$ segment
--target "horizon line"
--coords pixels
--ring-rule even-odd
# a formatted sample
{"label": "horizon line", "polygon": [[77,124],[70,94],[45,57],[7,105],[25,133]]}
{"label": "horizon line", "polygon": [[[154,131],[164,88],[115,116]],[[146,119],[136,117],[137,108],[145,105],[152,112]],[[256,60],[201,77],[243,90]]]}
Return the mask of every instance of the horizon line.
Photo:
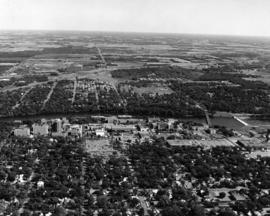
{"label": "horizon line", "polygon": [[75,29],[77,30],[71,29],[0,29],[0,32],[6,31],[7,32],[16,32],[14,31],[23,32],[27,32],[28,31],[33,32],[38,31],[51,32],[82,32],[105,33],[114,33],[133,34],[155,34],[174,35],[183,35],[202,36],[206,36],[235,37],[258,38],[265,38],[270,39],[270,35],[248,35],[236,34],[232,34],[220,33],[222,34],[216,33],[217,34],[211,33],[199,33],[189,32],[191,33],[185,32],[159,32],[139,31],[130,31],[110,30],[93,30]]}

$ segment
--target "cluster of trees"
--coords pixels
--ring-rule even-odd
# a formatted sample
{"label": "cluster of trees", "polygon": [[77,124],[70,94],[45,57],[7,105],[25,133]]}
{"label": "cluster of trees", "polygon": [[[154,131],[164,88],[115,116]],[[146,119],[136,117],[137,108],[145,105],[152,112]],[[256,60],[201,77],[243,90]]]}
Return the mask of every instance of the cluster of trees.
{"label": "cluster of trees", "polygon": [[107,160],[105,162],[103,158],[95,157],[88,157],[85,162],[85,191],[88,191],[85,195],[85,208],[88,215],[92,215],[95,210],[102,209],[98,215],[126,215],[127,209],[132,209],[134,213],[137,212],[141,216],[143,211],[139,205],[140,201],[136,198],[132,198],[137,192],[133,190],[133,184],[132,173],[129,167],[127,159],[123,157],[118,157],[112,156]]}
{"label": "cluster of trees", "polygon": [[157,94],[153,96],[147,94],[139,95],[138,93],[131,91],[123,91],[119,94],[125,99],[127,103],[126,108],[126,112],[133,115],[151,116],[172,117],[186,117],[190,116],[201,117],[203,116],[203,112],[199,109],[195,107],[194,103],[191,101],[188,102],[186,96],[177,92],[168,95],[159,95]]}
{"label": "cluster of trees", "polygon": [[44,110],[41,112],[48,113],[66,113],[70,111],[71,107],[71,102],[73,95],[74,81],[68,80],[60,80],[57,84],[53,91],[53,92],[50,98],[46,104]]}
{"label": "cluster of trees", "polygon": [[[2,93],[3,105],[0,109],[0,113],[4,115],[21,115],[45,113],[68,113],[85,112],[109,114],[154,115],[164,117],[203,117],[204,113],[195,103],[203,105],[211,112],[219,111],[252,113],[257,114],[262,114],[269,113],[270,108],[269,87],[259,82],[253,82],[244,80],[242,75],[234,75],[226,73],[220,73],[216,75],[206,72],[200,79],[208,81],[219,81],[228,80],[241,86],[232,86],[225,83],[211,83],[213,82],[199,83],[194,82],[188,83],[183,83],[179,81],[168,81],[170,87],[174,92],[169,95],[159,95],[139,94],[130,89],[123,90],[123,85],[119,85],[117,91],[112,87],[90,80],[88,82],[96,86],[92,90],[84,89],[77,89],[74,103],[72,102],[74,83],[70,80],[62,80],[58,82],[49,101],[47,102],[44,110],[40,110],[40,104],[44,101],[48,91],[47,87],[38,87],[33,89],[30,93],[32,99],[22,103],[26,105],[12,113],[10,107],[15,105],[20,96],[20,90],[10,92]],[[135,82],[129,82],[130,86],[143,87],[148,85],[150,81]],[[161,68],[151,69],[153,73],[162,72]],[[132,74],[143,75],[143,73],[129,72]],[[145,69],[131,69],[134,70],[147,70]],[[12,96],[7,99],[7,94]],[[88,80],[84,80],[87,86]]]}
{"label": "cluster of trees", "polygon": [[25,93],[26,89],[18,89],[18,90],[2,92],[0,92],[0,115],[5,116],[11,116],[14,114],[12,108],[12,107],[16,105],[16,103],[20,100],[22,95]]}
{"label": "cluster of trees", "polygon": [[91,48],[80,46],[71,46],[71,45],[69,46],[58,47],[52,48],[44,48],[41,52],[41,54],[52,54],[50,53],[57,54],[94,54],[98,55],[97,50],[97,49],[93,47]]}
{"label": "cluster of trees", "polygon": [[[236,87],[225,85],[206,84],[186,83],[180,83],[176,81],[172,81],[170,87],[175,91],[182,94],[187,95],[192,99],[206,106],[208,110],[212,112],[219,111],[235,112],[256,113],[265,113],[269,112],[270,105],[270,101],[268,93],[265,89],[261,89],[260,85],[255,88],[246,88],[243,86]],[[252,101],[252,103],[249,102]]]}
{"label": "cluster of trees", "polygon": [[81,207],[84,200],[84,192],[82,189],[82,157],[84,156],[82,148],[79,147],[77,142],[60,139],[52,141],[47,138],[42,138],[30,139],[13,137],[7,140],[1,148],[1,153],[0,157],[1,161],[0,170],[0,200],[4,200],[9,203],[3,215],[16,214],[23,209],[23,215],[37,215],[50,213],[55,213],[59,212],[59,208],[66,211],[66,215],[81,215],[82,210]]}
{"label": "cluster of trees", "polygon": [[175,66],[165,66],[161,67],[151,67],[147,68],[127,69],[123,69],[115,70],[111,72],[113,78],[125,79],[136,80],[142,78],[157,78],[170,79],[181,78],[192,79],[196,78],[196,77],[198,73],[195,71]]}
{"label": "cluster of trees", "polygon": [[270,90],[270,87],[264,83],[260,81],[253,81],[245,80],[244,78],[256,77],[257,76],[241,74],[235,72],[235,73],[216,72],[212,72],[211,70],[206,72],[205,73],[197,79],[200,81],[229,81],[235,84],[238,84],[245,89],[253,89]]}
{"label": "cluster of trees", "polygon": [[[156,139],[152,142],[146,142],[130,144],[127,150],[121,152],[126,155],[121,157],[114,155],[106,158],[95,156],[91,156],[84,152],[83,147],[77,142],[67,139],[51,140],[47,138],[26,139],[10,137],[1,148],[0,181],[0,199],[8,201],[9,205],[5,213],[18,211],[22,206],[24,210],[24,215],[39,215],[40,213],[57,212],[64,209],[67,215],[80,215],[83,211],[88,215],[93,215],[96,209],[99,215],[125,215],[129,209],[140,215],[145,214],[141,204],[143,198],[150,204],[149,212],[151,216],[155,209],[159,209],[162,216],[173,215],[235,215],[231,210],[235,210],[238,214],[259,211],[264,207],[270,206],[270,195],[261,191],[270,189],[270,158],[257,159],[247,158],[240,148],[234,147],[218,147],[207,149],[200,147],[171,147],[162,139]],[[232,200],[228,209],[217,208],[218,202],[204,200],[209,188],[234,188],[238,186],[244,188],[241,192],[247,199],[243,201]],[[192,186],[193,191],[182,186],[182,182],[189,182]],[[17,181],[20,174],[26,183],[22,184]],[[177,183],[176,174],[182,174],[179,180],[181,184]],[[213,208],[209,213],[205,208],[210,206]],[[0,127],[7,131],[10,125]],[[153,196],[152,189],[159,189]],[[224,198],[224,193],[219,196]]]}
{"label": "cluster of trees", "polygon": [[[35,158],[28,154],[29,146],[28,148],[29,141],[22,139],[5,139],[7,140],[1,143],[1,153],[0,158],[1,162],[0,169],[0,200],[3,200],[9,202],[9,205],[5,209],[4,215],[15,214],[22,206],[24,201],[27,197],[27,193],[30,185],[29,179],[33,172],[32,166],[34,163]],[[27,183],[22,184],[19,180],[20,175],[21,179]],[[5,137],[8,138],[8,136]]]}
{"label": "cluster of trees", "polygon": [[145,143],[139,146],[136,144],[130,146],[128,150],[128,154],[131,162],[134,168],[135,173],[135,183],[141,188],[156,188],[161,187],[165,188],[171,186],[174,179],[172,174],[176,171],[176,167],[173,163],[169,157],[171,150],[167,148],[162,140],[156,140],[155,144]]}
{"label": "cluster of trees", "polygon": [[[31,182],[32,186],[28,195],[29,200],[25,205],[25,209],[26,209],[37,214],[41,212],[43,213],[54,212],[59,205],[67,211],[69,215],[81,215],[81,207],[83,200],[84,192],[82,189],[82,168],[81,164],[82,162],[83,152],[76,142],[70,140],[58,139],[57,142],[51,143],[45,139],[39,142],[38,151],[32,155],[37,158],[39,162],[35,162],[32,166],[34,170],[34,175]],[[39,182],[43,182],[45,185],[39,185]],[[65,199],[65,201],[61,203],[61,199]]]}
{"label": "cluster of trees", "polygon": [[8,138],[13,127],[13,123],[4,121],[0,121],[0,132],[1,130],[0,137],[0,143],[3,140]]}
{"label": "cluster of trees", "polygon": [[[200,147],[170,147],[166,145],[164,141],[159,139],[155,141],[151,144],[147,142],[139,145],[131,145],[128,152],[134,171],[134,184],[136,184],[141,188],[161,188],[155,198],[148,198],[151,204],[161,209],[161,215],[194,215],[197,210],[199,214],[215,215],[218,213],[222,215],[225,211],[231,215],[235,215],[232,210],[242,213],[247,214],[247,212],[261,211],[263,207],[270,207],[270,196],[266,193],[262,193],[262,189],[270,189],[269,180],[269,167],[270,158],[263,158],[259,160],[246,157],[244,153],[237,147],[217,147],[206,150]],[[229,209],[224,209],[220,208],[207,212],[204,207],[214,206],[218,206],[218,202],[213,201],[207,202],[203,201],[205,195],[200,193],[201,189],[208,191],[208,188],[235,188],[239,186],[246,188],[239,192],[247,199],[241,201],[231,200]],[[176,172],[185,174],[180,178],[180,182],[185,181],[192,183],[193,190],[197,190],[197,194],[194,198],[194,193],[187,189],[175,185],[175,179],[174,174]],[[199,196],[203,198],[201,204],[204,206],[199,205],[197,197]],[[170,199],[167,191],[172,190],[172,194]],[[158,203],[152,202],[157,199]],[[183,204],[183,199],[186,200]]]}
{"label": "cluster of trees", "polygon": [[32,89],[30,91],[24,98],[20,105],[13,111],[15,114],[21,116],[38,114],[39,113],[48,94],[49,93],[52,86],[52,83],[46,83],[48,84],[38,85],[36,86]]}
{"label": "cluster of trees", "polygon": [[109,86],[97,85],[97,89],[99,97],[99,108],[101,112],[108,114],[113,114],[124,113],[124,106],[123,102],[121,98],[117,93],[115,89],[111,86]]}
{"label": "cluster of trees", "polygon": [[[90,79],[81,79],[79,80],[78,81],[78,85],[76,91],[75,100],[73,104],[73,108],[75,112],[88,112],[97,113],[98,111],[97,100],[95,90],[95,81]],[[89,87],[81,87],[81,85],[84,85]]]}

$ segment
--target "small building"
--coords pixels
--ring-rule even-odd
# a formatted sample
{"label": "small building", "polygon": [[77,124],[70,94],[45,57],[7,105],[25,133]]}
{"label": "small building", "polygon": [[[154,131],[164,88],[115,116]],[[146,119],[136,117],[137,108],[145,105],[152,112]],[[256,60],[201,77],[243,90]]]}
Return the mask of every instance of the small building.
{"label": "small building", "polygon": [[168,128],[170,129],[174,129],[175,122],[178,120],[175,119],[168,119]]}
{"label": "small building", "polygon": [[106,129],[109,129],[113,131],[124,131],[122,132],[132,131],[136,129],[134,125],[122,125],[118,124],[120,125],[108,124],[106,124],[104,125]]}
{"label": "small building", "polygon": [[212,135],[216,134],[216,129],[212,128],[209,128],[209,133]]}
{"label": "small building", "polygon": [[158,130],[167,130],[168,128],[168,124],[165,122],[161,122],[159,123],[158,124]]}
{"label": "small building", "polygon": [[255,150],[266,149],[270,149],[270,147],[269,143],[267,143],[263,142],[256,138],[253,138],[249,139],[239,139],[237,142],[238,145],[242,147],[250,148]]}
{"label": "small building", "polygon": [[76,124],[74,125],[70,125],[70,127],[68,131],[68,133],[69,135],[82,137],[82,125]]}
{"label": "small building", "polygon": [[111,124],[117,124],[118,122],[118,118],[115,116],[109,116],[107,119],[108,123]]}
{"label": "small building", "polygon": [[105,137],[106,136],[106,132],[104,128],[100,129],[98,129],[95,131],[96,135],[96,136]]}
{"label": "small building", "polygon": [[24,125],[20,126],[21,127],[15,129],[14,131],[14,135],[16,136],[25,137],[30,137],[30,129],[27,125]]}

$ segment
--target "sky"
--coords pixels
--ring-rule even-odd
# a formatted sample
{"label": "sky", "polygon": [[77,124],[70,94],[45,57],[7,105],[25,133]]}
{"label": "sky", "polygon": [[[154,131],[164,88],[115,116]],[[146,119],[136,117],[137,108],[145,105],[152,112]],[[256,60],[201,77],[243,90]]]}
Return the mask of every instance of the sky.
{"label": "sky", "polygon": [[270,0],[0,0],[0,30],[70,30],[103,31],[138,32],[182,33],[201,34],[247,35],[252,36],[270,36]]}

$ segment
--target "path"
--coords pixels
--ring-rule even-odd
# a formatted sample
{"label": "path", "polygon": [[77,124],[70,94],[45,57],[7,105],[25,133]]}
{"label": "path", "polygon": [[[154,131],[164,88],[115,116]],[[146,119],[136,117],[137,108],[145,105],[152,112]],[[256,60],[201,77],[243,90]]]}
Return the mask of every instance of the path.
{"label": "path", "polygon": [[26,91],[22,96],[18,102],[12,107],[12,110],[14,110],[14,109],[19,107],[19,106],[22,102],[23,100],[26,96],[34,87],[35,86],[30,86],[32,87],[27,90]]}
{"label": "path", "polygon": [[44,100],[41,110],[45,110],[44,109],[47,103],[51,97],[52,93],[53,93],[54,89],[56,86],[58,82],[59,81],[55,81],[53,84],[53,86],[51,88],[50,92],[48,94],[46,99]]}
{"label": "path", "polygon": [[237,116],[233,116],[234,120],[235,119],[245,126],[249,126],[250,125],[238,117]]}
{"label": "path", "polygon": [[195,107],[203,111],[206,118],[207,123],[210,128],[212,125],[211,119],[210,119],[208,111],[206,107],[193,99],[188,96],[187,96],[189,100],[193,101],[193,102],[195,105]]}
{"label": "path", "polygon": [[125,99],[120,95],[116,86],[116,84],[111,84],[115,91],[117,95],[121,101],[122,106],[123,105],[125,112],[127,111],[126,106],[127,108],[127,103],[126,99]]}
{"label": "path", "polygon": [[25,204],[31,199],[28,197],[28,195],[31,191],[32,188],[34,184],[33,184],[32,180],[34,176],[34,174],[33,170],[30,176],[27,181],[28,182],[30,183],[29,187],[27,191],[27,196],[22,203],[22,205],[20,209],[18,209],[18,215],[21,215],[24,211]]}
{"label": "path", "polygon": [[139,202],[140,200],[141,205],[144,210],[144,214],[145,216],[149,215],[148,211],[149,209],[146,204],[146,202],[145,197],[139,196],[138,195]]}
{"label": "path", "polygon": [[77,84],[77,76],[74,81],[74,87],[73,91],[72,104],[74,103],[76,94]]}
{"label": "path", "polygon": [[107,65],[106,61],[99,47],[96,47],[97,50],[103,64]]}
{"label": "path", "polygon": [[99,99],[99,97],[96,84],[95,85],[95,94],[97,105],[97,109],[100,110]]}
{"label": "path", "polygon": [[[83,159],[81,163],[81,168],[82,172],[80,178],[81,184],[81,188],[84,193],[85,191],[85,178],[84,180],[85,173],[85,169],[86,169],[85,165],[86,161],[85,163],[85,159],[83,156]],[[85,215],[86,209],[85,211],[84,205],[86,204],[87,206],[87,199],[86,201],[84,197],[82,198],[83,200],[82,205],[80,207],[80,215]]]}

